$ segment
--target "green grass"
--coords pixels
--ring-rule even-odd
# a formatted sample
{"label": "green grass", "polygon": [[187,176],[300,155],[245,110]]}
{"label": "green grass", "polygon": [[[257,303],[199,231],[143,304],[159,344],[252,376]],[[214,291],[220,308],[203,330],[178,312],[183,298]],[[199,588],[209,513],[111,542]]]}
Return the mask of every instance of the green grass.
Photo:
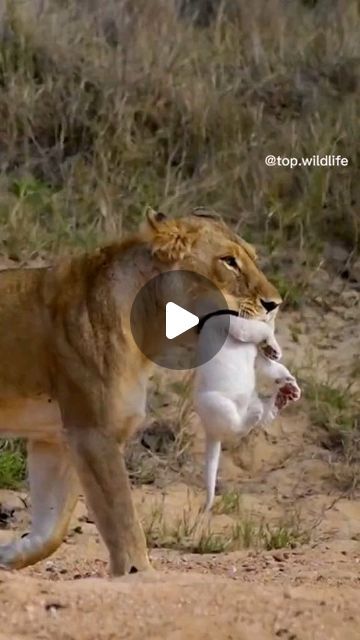
{"label": "green grass", "polygon": [[234,525],[231,536],[233,548],[250,548],[270,550],[274,550],[288,548],[294,548],[302,544],[308,543],[310,539],[309,533],[303,529],[297,519],[291,518],[272,525],[263,522],[257,523],[250,519],[246,518]]}
{"label": "green grass", "polygon": [[[291,548],[308,543],[310,539],[310,533],[302,528],[298,517],[290,517],[273,524],[269,524],[239,511],[239,503],[233,504],[230,513],[234,516],[233,523],[226,526],[220,530],[216,527],[216,519],[210,519],[199,511],[193,510],[189,504],[175,521],[170,522],[166,516],[166,508],[164,502],[160,502],[153,507],[143,523],[148,545],[157,548],[168,548],[198,554],[213,554],[250,548],[268,550]],[[226,502],[228,508],[231,502]],[[220,510],[216,514],[225,512]]]}
{"label": "green grass", "polygon": [[310,403],[310,417],[315,425],[324,428],[327,434],[329,446],[345,449],[348,441],[355,435],[360,435],[360,426],[359,421],[360,407],[357,394],[352,391],[350,386],[343,388],[331,383],[323,383],[316,380],[310,380],[305,383],[305,394]]}
{"label": "green grass", "polygon": [[287,280],[286,277],[287,276],[274,271],[271,275],[271,279],[277,288],[283,300],[283,308],[288,307],[286,308],[298,309],[302,304],[306,295],[306,284],[302,281]]}
{"label": "green grass", "polygon": [[324,383],[311,378],[303,381],[302,386],[309,403],[309,415],[313,425],[319,428],[317,435],[323,445],[333,453],[335,457],[332,461],[332,471],[338,485],[345,491],[356,488],[360,483],[360,404],[357,392],[352,390],[352,383],[343,388],[333,381]]}
{"label": "green grass", "polygon": [[26,464],[23,449],[19,446],[0,442],[0,488],[5,489],[18,489],[24,481],[26,469]]}
{"label": "green grass", "polygon": [[215,514],[229,514],[240,513],[241,503],[241,495],[239,491],[235,490],[229,490],[222,494],[216,501],[213,507],[212,512]]}

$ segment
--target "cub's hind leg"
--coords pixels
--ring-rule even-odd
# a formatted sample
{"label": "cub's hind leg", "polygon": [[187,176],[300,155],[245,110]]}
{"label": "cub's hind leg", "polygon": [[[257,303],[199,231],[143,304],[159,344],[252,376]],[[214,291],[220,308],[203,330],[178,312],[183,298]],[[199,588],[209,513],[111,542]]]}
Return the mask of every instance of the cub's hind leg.
{"label": "cub's hind leg", "polygon": [[10,568],[21,568],[35,563],[49,556],[58,548],[66,534],[69,522],[78,498],[78,482],[75,471],[69,459],[68,453],[64,444],[35,441],[29,441],[28,446],[28,468],[31,500],[32,522],[29,534],[8,544],[0,546],[0,565]]}
{"label": "cub's hind leg", "polygon": [[[260,355],[256,360],[257,368],[260,371],[270,380],[274,381],[278,389],[277,393],[273,397],[273,402],[275,409],[275,416],[278,411],[284,408],[290,403],[298,401],[301,396],[301,391],[294,376],[290,372],[283,364],[267,359]],[[271,403],[268,403],[267,410],[271,412]]]}
{"label": "cub's hind leg", "polygon": [[215,495],[216,482],[218,469],[221,450],[221,442],[212,438],[209,433],[206,436],[205,470],[206,494],[206,499],[205,510],[210,511],[214,503]]}
{"label": "cub's hind leg", "polygon": [[229,435],[237,434],[242,431],[243,423],[246,410],[239,412],[238,408],[234,402],[217,392],[206,392],[200,394],[195,400],[195,409],[199,416],[206,438],[205,467],[206,500],[205,509],[207,511],[211,510],[214,500],[217,475],[221,450],[221,443],[222,439]]}

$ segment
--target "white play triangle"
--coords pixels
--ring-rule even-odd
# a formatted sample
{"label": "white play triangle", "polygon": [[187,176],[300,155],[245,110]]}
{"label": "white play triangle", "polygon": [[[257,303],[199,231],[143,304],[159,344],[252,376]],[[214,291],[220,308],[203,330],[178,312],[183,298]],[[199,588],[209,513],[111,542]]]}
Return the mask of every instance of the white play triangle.
{"label": "white play triangle", "polygon": [[173,339],[197,325],[199,322],[199,317],[178,305],[172,302],[166,303],[166,338]]}

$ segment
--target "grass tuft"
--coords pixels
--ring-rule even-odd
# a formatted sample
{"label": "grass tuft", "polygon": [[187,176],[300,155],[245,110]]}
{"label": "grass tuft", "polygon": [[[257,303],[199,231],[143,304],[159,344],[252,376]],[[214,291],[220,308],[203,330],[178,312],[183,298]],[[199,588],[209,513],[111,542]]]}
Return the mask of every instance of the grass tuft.
{"label": "grass tuft", "polygon": [[241,494],[236,490],[230,490],[223,493],[215,502],[212,511],[213,513],[218,515],[225,514],[239,514],[241,509]]}
{"label": "grass tuft", "polygon": [[302,529],[299,519],[293,517],[275,524],[270,525],[243,514],[238,513],[235,522],[220,530],[216,525],[216,516],[211,520],[199,511],[193,510],[189,504],[183,511],[182,515],[172,523],[166,518],[164,501],[156,504],[145,519],[144,526],[147,542],[150,547],[175,549],[197,554],[213,554],[250,548],[267,550],[287,548],[292,548],[309,542],[310,536],[309,532]]}
{"label": "grass tuft", "polygon": [[326,440],[328,447],[345,452],[347,448],[354,439],[360,435],[360,426],[359,422],[360,408],[358,397],[351,389],[350,385],[345,388],[328,383],[323,383],[317,380],[310,380],[305,385],[305,394],[310,402],[310,417],[315,425],[323,428],[326,433]]}
{"label": "grass tuft", "polygon": [[26,464],[24,452],[22,446],[15,442],[10,444],[6,441],[0,441],[0,488],[5,489],[18,489],[24,481],[26,470]]}
{"label": "grass tuft", "polygon": [[346,387],[342,387],[330,381],[325,383],[312,379],[307,379],[303,385],[304,390],[310,406],[310,418],[315,426],[320,427],[319,437],[323,445],[337,457],[332,462],[334,477],[342,490],[350,490],[360,485],[360,404],[358,395],[352,388],[352,383]]}

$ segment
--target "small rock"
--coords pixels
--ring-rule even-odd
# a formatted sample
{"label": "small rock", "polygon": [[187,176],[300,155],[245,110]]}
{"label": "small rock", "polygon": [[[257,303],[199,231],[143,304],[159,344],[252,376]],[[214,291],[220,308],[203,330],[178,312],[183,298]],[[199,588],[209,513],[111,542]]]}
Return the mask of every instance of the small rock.
{"label": "small rock", "polygon": [[54,562],[50,561],[47,561],[45,566],[45,570],[52,573],[56,571],[56,568]]}
{"label": "small rock", "polygon": [[256,568],[253,566],[247,565],[242,568],[244,568],[246,572],[250,572],[255,571]]}
{"label": "small rock", "polygon": [[81,526],[80,525],[73,527],[73,532],[78,534],[82,534],[83,531]]}
{"label": "small rock", "polygon": [[67,606],[63,604],[58,602],[51,602],[45,604],[45,610],[51,612],[49,613],[53,613],[57,611],[66,607]]}
{"label": "small rock", "polygon": [[353,290],[348,290],[343,292],[341,296],[341,300],[345,306],[349,307],[353,307],[359,303],[359,293],[356,291],[352,289]]}
{"label": "small rock", "polygon": [[95,524],[94,520],[88,515],[84,515],[79,517],[79,522],[83,522],[91,524]]}

